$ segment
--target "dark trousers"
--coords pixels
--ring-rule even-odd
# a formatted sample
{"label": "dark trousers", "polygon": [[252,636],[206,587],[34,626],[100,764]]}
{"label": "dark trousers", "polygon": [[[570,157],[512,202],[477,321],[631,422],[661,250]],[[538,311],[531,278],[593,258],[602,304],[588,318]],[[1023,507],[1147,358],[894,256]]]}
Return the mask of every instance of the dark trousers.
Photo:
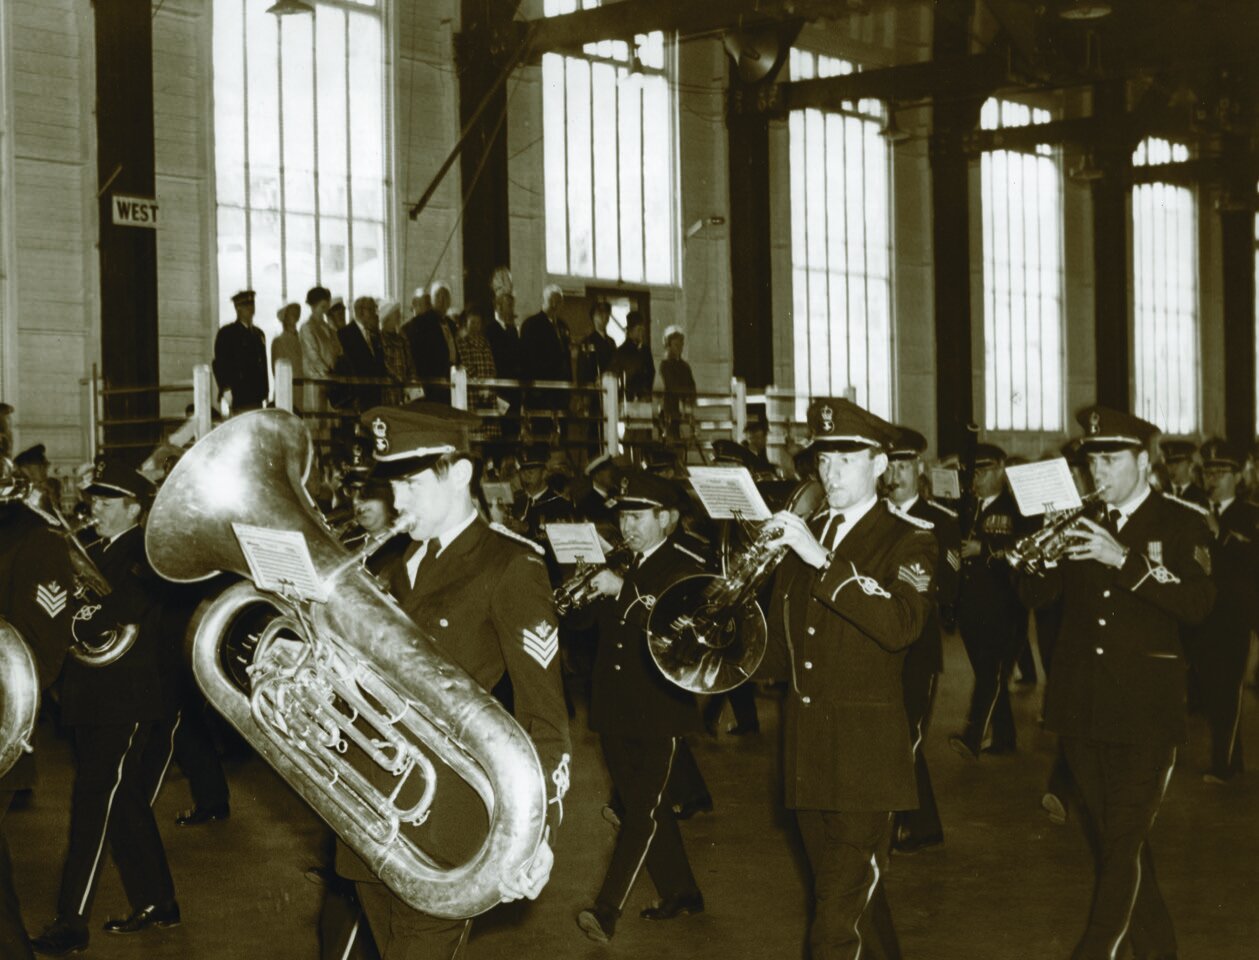
{"label": "dark trousers", "polygon": [[33,960],[33,954],[23,922],[13,876],[12,863],[3,822],[13,797],[13,791],[0,791],[0,956],[14,960]]}
{"label": "dark trousers", "polygon": [[727,693],[712,695],[704,709],[704,722],[710,732],[716,732],[716,726],[719,721],[725,700],[729,700],[737,728],[744,732],[759,732],[759,719],[757,711],[755,686],[750,683],[744,683]]}
{"label": "dark trousers", "polygon": [[993,748],[1013,748],[1016,744],[1016,734],[1007,686],[1017,650],[1018,635],[1014,616],[1002,616],[999,611],[989,611],[985,617],[961,617],[959,624],[965,649],[974,673],[975,681],[962,737],[973,752],[978,754],[986,733],[990,728]]}
{"label": "dark trousers", "polygon": [[229,803],[229,790],[218,751],[206,712],[209,707],[188,676],[183,693],[181,719],[176,729],[174,743],[174,760],[186,777],[194,806],[200,808],[222,807]]}
{"label": "dark trousers", "polygon": [[161,839],[151,807],[170,759],[172,723],[159,724],[151,721],[127,725],[79,726],[73,730],[76,765],[70,823],[70,838],[58,900],[58,915],[69,921],[86,924],[105,853],[107,842],[132,910],[151,904],[165,904],[174,899],[174,888]]}
{"label": "dark trousers", "polygon": [[[414,909],[397,897],[382,883],[375,881],[357,881],[354,886],[382,960],[452,960],[465,955],[472,920],[451,920],[430,916]],[[348,951],[353,945],[347,945],[347,956],[353,956]]]}
{"label": "dark trousers", "polygon": [[1240,730],[1245,668],[1249,653],[1249,628],[1230,624],[1205,629],[1195,638],[1193,659],[1196,666],[1201,700],[1199,704],[1211,731],[1211,773],[1223,779],[1229,778],[1244,769]]}
{"label": "dark trousers", "polygon": [[610,862],[596,904],[620,913],[641,870],[645,866],[661,898],[696,894],[698,888],[683,846],[680,831],[666,794],[680,742],[678,738],[662,737],[631,738],[602,734],[601,745],[608,771],[625,809]]}
{"label": "dark trousers", "polygon": [[814,911],[809,938],[811,960],[898,960],[901,954],[883,884],[892,823],[890,812],[846,812],[797,810],[797,819],[813,875]]}
{"label": "dark trousers", "polygon": [[[712,797],[688,742],[683,738],[677,738],[676,750],[666,789],[664,802],[676,812],[688,804],[697,804],[712,803]],[[608,804],[620,818],[624,819],[625,807],[622,799],[614,784]]]}
{"label": "dark trousers", "polygon": [[1030,636],[1028,617],[1025,611],[1016,624],[1016,653],[1015,662],[1019,672],[1020,682],[1034,684],[1037,680],[1037,674]]}
{"label": "dark trousers", "polygon": [[1086,833],[1095,858],[1095,887],[1087,926],[1072,955],[1073,960],[1114,960],[1126,938],[1137,958],[1171,956],[1177,952],[1174,928],[1157,884],[1148,836],[1170,777],[1175,758],[1175,748],[1169,745],[1104,743],[1066,735],[1062,739],[1064,753],[1079,792]]}
{"label": "dark trousers", "polygon": [[935,674],[926,674],[920,677],[906,677],[903,692],[915,762],[915,772],[919,805],[916,810],[898,812],[895,816],[895,836],[903,842],[944,836],[924,751],[926,733],[937,684]]}

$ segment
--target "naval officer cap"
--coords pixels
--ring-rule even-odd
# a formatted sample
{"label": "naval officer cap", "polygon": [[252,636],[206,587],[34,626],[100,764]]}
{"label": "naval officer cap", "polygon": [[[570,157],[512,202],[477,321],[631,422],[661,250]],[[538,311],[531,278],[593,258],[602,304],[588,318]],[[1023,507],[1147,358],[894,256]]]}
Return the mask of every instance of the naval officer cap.
{"label": "naval officer cap", "polygon": [[816,452],[849,452],[861,449],[884,450],[894,442],[899,434],[897,427],[844,398],[817,398],[810,403],[806,418],[811,434],[810,449]]}
{"label": "naval officer cap", "polygon": [[927,442],[925,436],[909,427],[897,426],[898,435],[891,444],[888,451],[889,460],[910,460],[921,456],[927,448]]}
{"label": "naval officer cap", "polygon": [[989,467],[1004,464],[1007,459],[1007,452],[997,444],[985,443],[976,443],[974,461],[975,467]]}
{"label": "naval officer cap", "polygon": [[1241,470],[1246,460],[1246,453],[1242,445],[1222,438],[1207,440],[1200,449],[1204,467],[1223,467],[1229,470],[1236,472]]}
{"label": "naval officer cap", "polygon": [[1094,405],[1081,410],[1075,417],[1085,432],[1080,441],[1080,447],[1083,453],[1109,452],[1127,449],[1144,450],[1159,431],[1157,426],[1131,414],[1100,405]]}
{"label": "naval officer cap", "polygon": [[404,407],[374,407],[362,415],[362,422],[372,441],[372,477],[389,480],[406,478],[430,469],[442,455],[469,452],[471,431],[481,422],[479,417],[444,404],[427,401],[417,401]]}
{"label": "naval officer cap", "polygon": [[752,469],[758,467],[756,455],[747,448],[731,439],[725,438],[720,438],[713,441],[712,446],[712,457],[714,464],[742,466]]}
{"label": "naval officer cap", "polygon": [[255,291],[248,289],[238,291],[232,295],[231,300],[233,304],[238,306],[245,305],[253,305],[256,297]]}
{"label": "naval officer cap", "polygon": [[1159,450],[1164,461],[1169,464],[1180,462],[1191,459],[1197,451],[1196,445],[1192,440],[1181,438],[1161,438],[1159,442]]}
{"label": "naval officer cap", "polygon": [[113,499],[126,498],[141,500],[155,490],[152,483],[134,468],[115,458],[101,458],[95,465],[91,480],[83,489],[83,493],[92,497]]}
{"label": "naval officer cap", "polygon": [[677,508],[680,498],[680,491],[676,484],[666,478],[658,476],[645,470],[637,469],[626,472],[621,476],[617,486],[609,498],[609,505],[616,509],[633,510]]}

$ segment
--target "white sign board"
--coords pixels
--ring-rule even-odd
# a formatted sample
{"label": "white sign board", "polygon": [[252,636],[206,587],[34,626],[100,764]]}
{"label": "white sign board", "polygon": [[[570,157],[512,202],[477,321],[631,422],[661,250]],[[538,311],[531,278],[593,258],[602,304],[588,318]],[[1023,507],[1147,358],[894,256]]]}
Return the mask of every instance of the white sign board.
{"label": "white sign board", "polygon": [[930,471],[930,486],[932,497],[936,499],[961,500],[961,490],[959,474],[957,470],[940,467],[933,467]]}
{"label": "white sign board", "polygon": [[158,202],[153,198],[136,197],[119,194],[112,194],[111,199],[112,221],[114,225],[156,229],[158,225]]}
{"label": "white sign board", "polygon": [[1007,467],[1006,474],[1020,511],[1025,516],[1037,516],[1051,511],[1056,512],[1078,508],[1082,503],[1068,464],[1064,457],[1050,460]]}
{"label": "white sign board", "polygon": [[770,519],[771,513],[746,467],[706,467],[695,466],[688,468],[689,480],[697,495],[711,518],[715,520],[740,518],[751,521],[761,521]]}

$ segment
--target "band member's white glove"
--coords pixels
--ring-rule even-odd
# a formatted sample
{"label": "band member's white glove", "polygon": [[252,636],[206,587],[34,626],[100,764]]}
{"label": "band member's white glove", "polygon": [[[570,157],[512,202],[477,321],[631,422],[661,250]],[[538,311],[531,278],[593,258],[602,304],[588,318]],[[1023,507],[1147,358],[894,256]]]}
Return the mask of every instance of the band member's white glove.
{"label": "band member's white glove", "polygon": [[500,886],[503,902],[509,902],[524,898],[535,900],[548,881],[554,862],[554,854],[548,842],[544,840],[529,863],[522,868],[515,876],[503,879]]}
{"label": "band member's white glove", "polygon": [[829,553],[809,529],[805,520],[791,511],[780,511],[767,522],[780,528],[780,533],[771,542],[772,546],[787,546],[799,556],[801,560],[812,567],[819,568],[827,562]]}

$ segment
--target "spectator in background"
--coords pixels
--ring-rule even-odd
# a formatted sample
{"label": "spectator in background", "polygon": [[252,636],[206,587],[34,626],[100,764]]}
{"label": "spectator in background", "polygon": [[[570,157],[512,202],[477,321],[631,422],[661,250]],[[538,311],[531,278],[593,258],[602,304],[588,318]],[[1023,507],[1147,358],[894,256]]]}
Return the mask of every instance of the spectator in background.
{"label": "spectator in background", "polygon": [[[459,330],[459,352],[468,376],[475,379],[493,379],[497,376],[494,354],[484,332],[485,325],[482,310],[477,307],[469,307],[465,311]],[[493,388],[469,389],[469,408],[473,410],[497,410],[497,398]],[[495,428],[494,435],[499,435]]]}
{"label": "spectator in background", "polygon": [[401,331],[401,305],[395,301],[383,301],[379,307],[381,336],[383,348],[383,360],[388,376],[399,385],[386,387],[382,393],[382,402],[387,405],[399,405],[409,398],[406,385],[415,379],[410,347]]}
{"label": "spectator in background", "polygon": [[[497,378],[519,380],[521,376],[521,352],[519,332],[516,325],[515,298],[509,289],[495,292],[493,319],[485,324],[485,335],[493,355]],[[497,395],[506,405],[502,427],[502,436],[515,439],[519,432],[520,390],[511,388],[499,388]]]}
{"label": "spectator in background", "polygon": [[605,301],[597,301],[590,307],[590,317],[593,329],[579,344],[577,362],[578,382],[598,384],[604,372],[608,372],[611,368],[617,345],[607,333],[607,329],[611,315],[611,305]]}
{"label": "spectator in background", "polygon": [[[567,325],[559,313],[563,303],[563,294],[559,285],[549,284],[543,290],[543,307],[541,311],[527,318],[522,325],[520,334],[521,356],[521,380],[572,382],[571,338]],[[530,390],[526,398],[526,404],[531,410],[540,412],[547,411],[556,419],[568,410],[568,391],[553,390]],[[540,420],[534,431],[547,429]]]}
{"label": "spectator in background", "polygon": [[15,409],[7,403],[0,402],[0,457],[10,457],[12,448],[12,431],[10,418]]}
{"label": "spectator in background", "polygon": [[339,296],[332,299],[328,308],[326,316],[333,330],[337,333],[346,326],[347,319],[346,314],[346,308],[343,299]]}
{"label": "spectator in background", "polygon": [[[384,362],[384,348],[379,326],[379,320],[375,298],[362,296],[354,300],[354,322],[347,325],[337,333],[343,351],[335,371],[338,376],[382,380],[388,377]],[[334,406],[341,408],[355,408],[361,412],[381,403],[382,388],[380,384],[359,383],[350,385],[341,384],[331,397]]]}
{"label": "spectator in background", "polygon": [[645,321],[641,313],[635,310],[628,313],[626,320],[626,339],[615,351],[611,369],[621,382],[625,399],[632,401],[650,400],[655,377],[655,369]]}
{"label": "spectator in background", "polygon": [[255,294],[253,290],[242,290],[233,295],[232,300],[236,314],[235,322],[222,326],[216,335],[214,351],[213,372],[219,388],[219,400],[226,408],[226,413],[237,413],[262,407],[269,392],[266,339],[262,331],[254,326]]}
{"label": "spectator in background", "polygon": [[[451,367],[460,363],[456,328],[449,315],[452,299],[449,287],[442,281],[435,281],[430,288],[431,309],[414,317],[403,326],[402,332],[410,346],[415,374],[419,379],[449,381]],[[450,400],[449,386],[426,384],[424,386],[426,399],[448,404]]]}
{"label": "spectator in background", "polygon": [[413,292],[411,303],[411,313],[413,318],[423,315],[433,308],[430,296],[427,290],[423,287],[417,287]]}
{"label": "spectator in background", "polygon": [[291,365],[293,378],[303,377],[303,351],[298,332],[298,323],[300,319],[300,305],[295,302],[289,302],[276,312],[283,330],[273,340],[271,346],[271,362],[273,375],[279,360],[287,360]]}
{"label": "spectator in background", "polygon": [[302,370],[304,376],[316,379],[324,379],[330,376],[340,354],[340,347],[334,327],[327,315],[332,301],[330,292],[320,285],[309,289],[305,300],[310,309],[310,314],[300,327],[298,333],[302,348]]}
{"label": "spectator in background", "polygon": [[681,434],[680,428],[682,421],[691,417],[696,396],[697,389],[690,365],[682,357],[685,340],[681,327],[672,324],[665,330],[664,341],[667,356],[661,362],[660,371],[663,382],[664,397],[662,404],[662,419],[666,436],[677,439]]}

